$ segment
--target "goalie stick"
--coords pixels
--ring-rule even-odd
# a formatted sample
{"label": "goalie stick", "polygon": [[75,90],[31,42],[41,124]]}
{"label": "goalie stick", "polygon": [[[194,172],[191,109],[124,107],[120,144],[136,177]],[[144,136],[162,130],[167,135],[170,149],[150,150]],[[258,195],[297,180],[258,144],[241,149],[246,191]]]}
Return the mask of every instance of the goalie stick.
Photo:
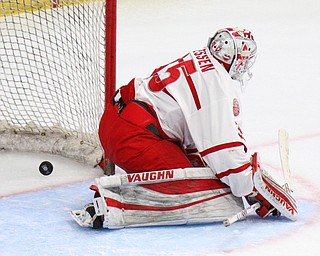
{"label": "goalie stick", "polygon": [[289,153],[288,132],[284,129],[280,129],[278,133],[278,140],[280,157],[285,184],[283,186],[288,193],[292,193],[293,192],[291,186],[291,173],[289,165]]}
{"label": "goalie stick", "polygon": [[[278,134],[278,143],[280,159],[285,183],[282,187],[289,193],[292,193],[291,184],[291,173],[289,165],[289,153],[288,132],[284,129],[279,129]],[[250,214],[256,210],[260,208],[260,204],[258,202],[252,205],[251,205],[240,212],[230,217],[223,222],[224,226],[227,227],[236,222],[237,221],[244,219]]]}
{"label": "goalie stick", "polygon": [[261,204],[258,202],[252,205],[251,205],[238,213],[230,217],[223,221],[224,226],[227,227],[236,222],[237,221],[244,219],[250,214],[260,208]]}

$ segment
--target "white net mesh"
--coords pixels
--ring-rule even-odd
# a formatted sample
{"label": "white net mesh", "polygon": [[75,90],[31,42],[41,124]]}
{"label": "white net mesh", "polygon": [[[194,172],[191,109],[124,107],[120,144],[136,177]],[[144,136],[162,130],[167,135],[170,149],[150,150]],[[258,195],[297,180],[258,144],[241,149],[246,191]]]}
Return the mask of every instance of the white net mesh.
{"label": "white net mesh", "polygon": [[[56,153],[74,157],[85,162],[95,161],[102,156],[97,131],[100,117],[104,108],[105,21],[105,0],[68,1],[60,0],[2,0],[0,4],[0,75],[1,81],[0,100],[0,147],[4,149],[38,151]],[[93,159],[87,159],[88,154]],[[38,145],[43,142],[45,146]]]}

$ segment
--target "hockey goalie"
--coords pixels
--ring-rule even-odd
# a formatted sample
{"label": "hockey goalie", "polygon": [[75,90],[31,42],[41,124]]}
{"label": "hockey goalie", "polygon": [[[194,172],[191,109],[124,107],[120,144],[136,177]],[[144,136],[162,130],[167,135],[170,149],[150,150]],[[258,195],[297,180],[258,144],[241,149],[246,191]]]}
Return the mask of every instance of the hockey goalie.
{"label": "hockey goalie", "polygon": [[276,182],[261,165],[257,152],[252,155],[248,151],[241,127],[241,117],[242,111],[240,97],[244,87],[252,75],[249,69],[254,63],[257,52],[256,43],[250,31],[238,28],[219,29],[209,40],[207,46],[190,52],[182,57],[158,68],[147,78],[134,78],[128,85],[120,87],[107,107],[101,119],[99,130],[99,136],[107,158],[116,166],[116,174],[96,179],[96,184],[90,187],[95,191],[93,201],[80,210],[72,211],[72,216],[81,226],[97,228],[116,228],[137,226],[172,225],[222,221],[244,209],[245,199],[250,204],[259,203],[256,212],[261,217],[281,214],[291,220],[296,220],[297,208],[291,193]]}

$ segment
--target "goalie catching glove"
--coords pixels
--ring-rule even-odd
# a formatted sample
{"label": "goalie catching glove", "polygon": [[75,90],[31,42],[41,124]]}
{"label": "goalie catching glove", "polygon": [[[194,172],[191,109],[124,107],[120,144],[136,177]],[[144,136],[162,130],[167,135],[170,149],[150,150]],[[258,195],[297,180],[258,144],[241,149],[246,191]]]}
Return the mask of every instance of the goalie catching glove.
{"label": "goalie catching glove", "polygon": [[254,153],[252,160],[253,179],[254,185],[254,189],[252,193],[246,196],[247,201],[251,205],[259,201],[261,207],[255,211],[259,216],[264,218],[271,214],[278,216],[281,214],[290,220],[295,221],[298,213],[295,199],[294,199],[290,193],[281,186],[264,170],[260,166],[258,159],[258,153]]}

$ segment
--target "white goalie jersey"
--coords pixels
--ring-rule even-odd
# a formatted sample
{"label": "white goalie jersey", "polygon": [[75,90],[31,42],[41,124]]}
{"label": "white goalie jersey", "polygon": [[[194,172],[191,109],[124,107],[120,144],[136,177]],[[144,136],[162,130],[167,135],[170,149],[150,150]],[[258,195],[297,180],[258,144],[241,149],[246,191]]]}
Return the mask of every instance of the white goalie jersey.
{"label": "white goalie jersey", "polygon": [[[127,173],[122,169],[114,175],[97,178],[96,183],[92,188],[95,192],[93,203],[88,205],[82,210],[71,211],[72,216],[80,226],[98,228],[114,228],[159,225],[172,225],[196,223],[207,223],[222,221],[228,225],[244,217],[251,211],[256,211],[262,218],[272,213],[279,213],[291,220],[295,220],[297,215],[296,203],[290,192],[277,183],[259,164],[257,152],[252,157],[248,152],[241,128],[242,109],[240,103],[240,88],[239,81],[233,80],[225,67],[220,64],[211,54],[207,47],[191,52],[180,58],[157,69],[148,78],[135,78],[127,85],[120,88],[113,99],[115,117],[129,103],[134,100],[147,103],[156,114],[162,131],[160,133],[162,138],[179,141],[187,152],[198,152],[204,161],[204,166],[172,169],[156,170]],[[236,49],[237,65],[233,65],[234,77],[242,78],[243,73],[248,71],[254,60],[256,47],[251,53],[247,44],[254,42],[249,32],[237,43],[247,49]],[[242,198],[251,194],[253,204],[245,209]],[[225,42],[217,39],[209,44],[217,50]],[[228,56],[224,54],[231,49],[227,48],[221,53],[222,59]],[[220,32],[231,36],[227,29]],[[237,33],[232,36],[241,37]],[[137,112],[131,112],[137,117]]]}
{"label": "white goalie jersey", "polygon": [[180,140],[186,148],[196,148],[207,164],[221,181],[229,185],[234,195],[243,196],[251,192],[253,187],[250,160],[250,156],[246,151],[245,141],[240,127],[241,123],[241,112],[239,96],[240,87],[237,81],[232,80],[223,66],[212,57],[207,47],[199,50],[193,51],[181,58],[154,71],[150,77],[143,79],[135,79],[135,99],[144,101],[152,105],[157,115],[163,131],[171,138]]}

